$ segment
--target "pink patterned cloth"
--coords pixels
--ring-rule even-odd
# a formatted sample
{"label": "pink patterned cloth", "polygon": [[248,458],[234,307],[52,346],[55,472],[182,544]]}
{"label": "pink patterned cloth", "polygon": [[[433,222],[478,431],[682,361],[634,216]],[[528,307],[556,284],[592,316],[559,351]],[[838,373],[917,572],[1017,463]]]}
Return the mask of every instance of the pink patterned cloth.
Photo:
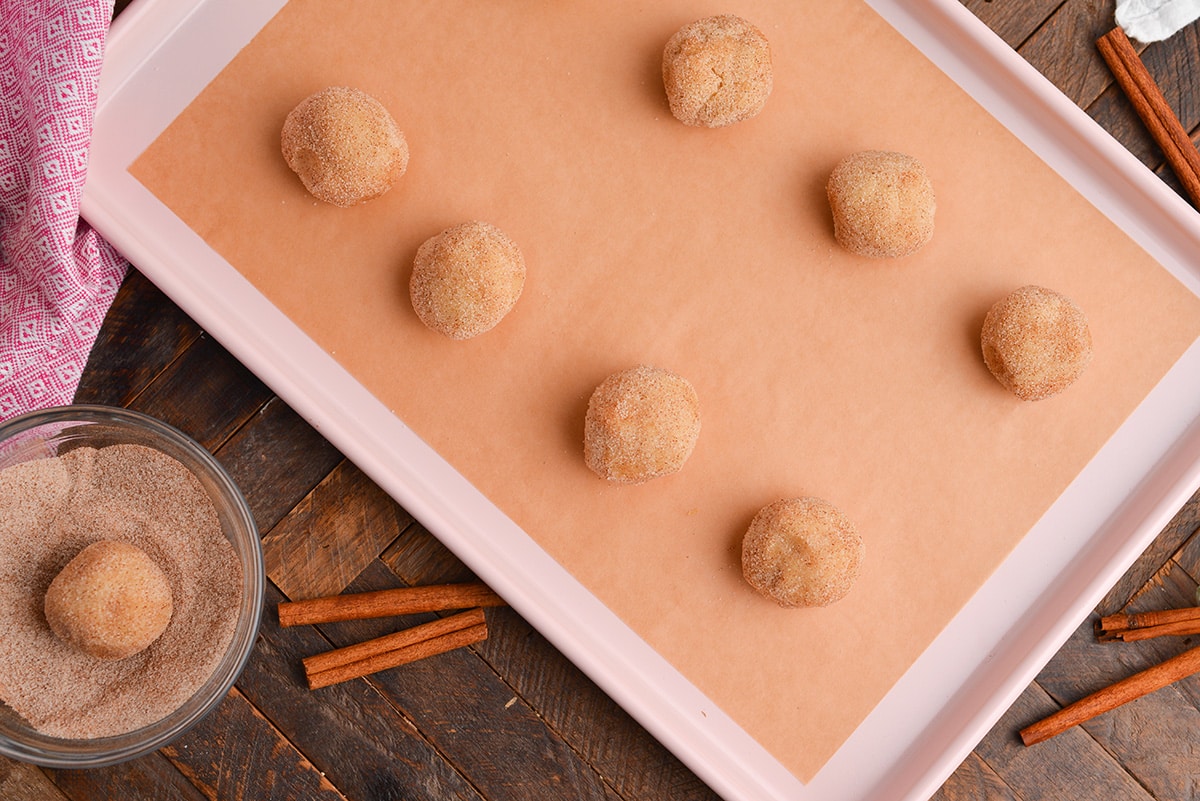
{"label": "pink patterned cloth", "polygon": [[38,408],[70,403],[103,319],[126,272],[126,261],[78,216],[85,178],[105,39],[114,8],[113,0],[0,0],[0,420]]}

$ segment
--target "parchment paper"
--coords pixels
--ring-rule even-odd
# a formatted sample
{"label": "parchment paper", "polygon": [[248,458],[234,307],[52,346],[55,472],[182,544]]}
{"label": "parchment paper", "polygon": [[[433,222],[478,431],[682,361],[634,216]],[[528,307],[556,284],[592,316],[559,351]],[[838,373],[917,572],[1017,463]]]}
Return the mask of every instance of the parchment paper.
{"label": "parchment paper", "polygon": [[[709,2],[321,2],[293,0],[132,166],[132,173],[593,592],[803,781],[809,781],[1200,332],[1200,302],[861,3]],[[377,201],[347,211],[313,202],[279,156],[278,131],[289,109],[312,91],[334,84],[358,86],[383,100],[406,133],[413,156],[402,183]],[[642,362],[689,377],[701,398],[704,428],[684,471],[640,487],[609,486],[585,469],[581,453],[582,419],[590,391],[610,372]],[[782,496],[826,497],[855,521],[868,546],[863,576],[847,598],[826,610],[783,610],[754,594],[740,579],[739,539],[757,508]],[[408,302],[407,283],[414,251],[425,238],[466,219],[486,219],[506,231],[523,249],[530,272],[525,293],[510,317],[478,339],[455,343],[421,327]],[[775,89],[760,117],[720,130],[686,128],[670,115],[660,82],[661,47],[679,26],[703,15],[735,11],[760,26],[774,47]],[[851,256],[833,242],[823,183],[834,163],[851,151],[870,148],[902,150],[925,161],[939,197],[935,238],[920,254],[890,263]],[[1080,381],[1060,396],[1031,405],[1008,395],[983,367],[977,336],[984,313],[1002,295],[1030,282],[1071,296],[1090,316],[1096,359]]]}

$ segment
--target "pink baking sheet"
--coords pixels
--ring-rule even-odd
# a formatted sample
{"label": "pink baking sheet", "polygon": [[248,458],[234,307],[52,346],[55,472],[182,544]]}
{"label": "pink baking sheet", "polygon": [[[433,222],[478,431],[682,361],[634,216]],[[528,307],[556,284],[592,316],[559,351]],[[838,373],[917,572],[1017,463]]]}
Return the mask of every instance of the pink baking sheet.
{"label": "pink baking sheet", "polygon": [[[130,167],[140,182],[801,781],[811,780],[1200,333],[1200,301],[865,5],[744,2],[733,9],[673,0],[654,4],[405,3],[292,0]],[[405,130],[413,157],[399,187],[368,205],[344,211],[312,202],[278,155],[278,130],[287,111],[309,92],[331,84],[357,85],[381,98]],[[582,466],[580,440],[587,395],[608,372],[639,363],[657,364],[689,377],[701,398],[704,430],[682,473],[638,487],[607,486]],[[815,493],[835,503],[856,523],[868,546],[862,578],[845,601],[823,610],[781,610],[752,593],[739,578],[738,540],[755,509],[779,496]],[[454,343],[422,328],[407,302],[406,283],[415,247],[442,227],[476,217],[499,225],[522,246],[530,272],[524,297],[499,328],[475,340]],[[761,117],[720,131],[685,128],[667,110],[658,72],[662,44],[681,23],[717,11],[735,11],[758,24],[774,45],[776,88]],[[837,158],[864,147],[903,150],[925,161],[939,196],[936,237],[919,255],[892,262],[870,261],[843,253],[834,242],[822,185]],[[1089,316],[1097,355],[1081,381],[1059,397],[1031,405],[1014,400],[989,376],[979,355],[978,328],[990,303],[1025,282],[1050,286],[1074,298]]]}

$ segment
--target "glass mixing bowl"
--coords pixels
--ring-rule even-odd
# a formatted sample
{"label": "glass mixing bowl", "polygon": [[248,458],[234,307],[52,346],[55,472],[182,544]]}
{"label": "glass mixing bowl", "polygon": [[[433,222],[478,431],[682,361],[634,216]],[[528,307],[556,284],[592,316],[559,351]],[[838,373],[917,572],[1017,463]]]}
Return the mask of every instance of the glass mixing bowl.
{"label": "glass mixing bowl", "polygon": [[244,497],[220,464],[203,447],[174,428],[141,413],[114,407],[74,405],[29,413],[0,424],[0,470],[25,462],[57,456],[75,447],[136,444],[153,448],[174,458],[194,474],[215,505],[222,530],[242,564],[243,581],[235,631],[227,649],[213,673],[183,705],[156,722],[125,734],[89,739],[63,739],[40,734],[4,704],[0,703],[0,754],[26,762],[54,768],[75,769],[100,767],[135,758],[160,748],[196,724],[225,697],[246,664],[256,638],[262,611],[265,579],[262,551],[257,529]]}

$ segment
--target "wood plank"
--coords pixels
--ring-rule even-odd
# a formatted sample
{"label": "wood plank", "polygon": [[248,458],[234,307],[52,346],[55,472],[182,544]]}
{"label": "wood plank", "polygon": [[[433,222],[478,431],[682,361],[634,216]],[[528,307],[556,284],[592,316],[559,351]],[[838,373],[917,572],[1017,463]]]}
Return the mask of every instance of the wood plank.
{"label": "wood plank", "polygon": [[1098,3],[1093,0],[1067,0],[1017,49],[1020,54],[1077,105],[1087,109],[1113,82],[1113,78],[1095,46],[1095,41],[1114,27],[1115,0],[1108,0]]}
{"label": "wood plank", "polygon": [[[1173,191],[1187,198],[1181,184],[1165,164],[1162,154],[1139,120],[1095,48],[1095,40],[1115,26],[1113,0],[1097,3],[1093,0],[1065,0],[1046,18],[1040,17],[1052,3],[1036,2],[1030,10],[1023,4],[993,3],[988,0],[966,0],[965,5],[997,32],[1029,62],[1166,183]],[[1135,43],[1141,56],[1186,129],[1192,130],[1195,140],[1200,123],[1200,23],[1192,23],[1167,40],[1147,45]]]}
{"label": "wood plank", "polygon": [[[1152,44],[1141,51],[1143,61],[1186,130],[1195,131],[1200,124],[1200,100],[1197,74],[1200,70],[1200,56],[1195,52],[1200,45],[1200,25],[1194,23],[1166,41]],[[1175,191],[1181,191],[1179,183],[1164,163],[1161,151],[1135,113],[1129,99],[1114,85],[1106,89],[1087,109],[1089,115],[1146,165],[1160,174]]]}
{"label": "wood plank", "polygon": [[1112,752],[1129,773],[1157,799],[1181,799],[1194,797],[1195,778],[1200,757],[1190,743],[1200,723],[1200,713],[1176,687],[1168,687],[1135,701],[1085,724],[1084,728],[1104,747]]}
{"label": "wood plank", "polygon": [[211,451],[217,448],[248,420],[272,397],[271,392],[211,337],[203,335],[194,343],[129,405],[134,408],[182,430]]}
{"label": "wood plank", "polygon": [[[1038,675],[1037,682],[1062,704],[1068,703],[1186,650],[1189,644],[1187,638],[1165,637],[1131,643],[1097,641],[1092,626],[1097,616],[1092,615],[1071,636],[1055,656]],[[1179,607],[1195,592],[1195,583],[1173,563],[1169,563],[1126,609],[1133,612]]]}
{"label": "wood plank", "polygon": [[1158,170],[1165,162],[1161,151],[1141,121],[1137,117],[1130,102],[1117,85],[1111,85],[1086,109],[1087,113],[1133,155],[1151,170]]}
{"label": "wood plank", "polygon": [[[1151,137],[1141,120],[1137,118],[1128,99],[1117,86],[1113,86],[1106,90],[1087,110],[1090,116],[1109,132],[1121,144],[1145,165],[1175,187],[1181,186],[1166,164],[1161,150]],[[1195,125],[1194,119],[1189,125]]]}
{"label": "wood plank", "polygon": [[292,600],[338,594],[370,563],[413,522],[413,518],[349,461],[343,461],[262,540],[267,575]]}
{"label": "wood plank", "polygon": [[[567,742],[613,784],[615,790],[624,797],[666,799],[716,799],[715,794],[511,608],[489,611],[490,638],[474,647],[520,698],[526,702]],[[383,560],[406,584],[429,584],[470,579],[470,572],[424,529],[414,525],[385,553]]]}
{"label": "wood plank", "polygon": [[[1110,711],[1080,725],[1083,729],[1157,799],[1190,798],[1194,775],[1200,775],[1200,756],[1187,742],[1200,725],[1200,712],[1195,705],[1200,696],[1200,678],[1190,677]],[[1159,663],[1191,646],[1184,638],[1169,637],[1135,643],[1097,642],[1089,620],[1074,634],[1038,678],[1038,684],[1061,704],[1070,703],[1108,684]],[[1195,582],[1172,563],[1160,573],[1159,579],[1142,593],[1129,612],[1178,607],[1195,593]]]}
{"label": "wood plank", "polygon": [[273,397],[214,453],[247,498],[260,533],[266,534],[343,460],[340,453],[280,399]]}
{"label": "wood plank", "polygon": [[496,609],[490,620],[491,637],[475,647],[483,657],[539,716],[604,776],[624,798],[715,800],[719,797],[621,708],[512,609]]}
{"label": "wood plank", "polygon": [[972,752],[955,771],[952,775],[932,797],[930,801],[1019,801],[1018,797],[1003,781],[976,753]]}
{"label": "wood plank", "polygon": [[436,584],[462,582],[478,580],[474,573],[418,522],[414,521],[381,555],[381,560],[391,568],[393,572],[408,584]]}
{"label": "wood plank", "polygon": [[1168,39],[1139,49],[1141,59],[1155,80],[1172,109],[1187,130],[1194,132],[1200,122],[1200,20],[1183,28]]}
{"label": "wood plank", "polygon": [[974,751],[1022,801],[1094,801],[1098,799],[1120,799],[1124,801],[1154,801],[1152,797],[1085,731],[1077,727],[1037,746],[1025,748],[1015,732],[1060,708],[1036,682],[1027,688]]}
{"label": "wood plank", "polygon": [[131,269],[117,294],[100,330],[77,389],[74,402],[126,406],[201,335],[201,329],[141,274]]}
{"label": "wood plank", "polygon": [[7,801],[66,801],[67,798],[38,767],[0,756],[0,799]]}
{"label": "wood plank", "polygon": [[92,801],[99,798],[108,801],[143,801],[148,798],[157,801],[202,801],[206,797],[158,752],[132,761],[100,769],[63,771],[46,770],[48,774],[65,795],[75,801]]}
{"label": "wood plank", "polygon": [[189,731],[160,751],[208,798],[253,801],[291,801],[302,798],[312,801],[345,801],[345,797],[257,711],[235,687],[216,709]]}
{"label": "wood plank", "polygon": [[[616,797],[599,774],[532,709],[471,647],[457,650],[371,676],[367,679],[490,801],[553,799],[604,799]],[[429,614],[402,618],[350,622],[320,626],[321,632],[338,647],[356,643],[431,619]],[[349,589],[364,591],[404,586],[383,563],[377,561],[365,570]],[[488,610],[489,626],[495,610]],[[505,636],[497,630],[489,638]],[[314,691],[319,695],[332,688]]]}
{"label": "wood plank", "polygon": [[[1181,30],[1165,42],[1152,45],[1153,50],[1143,54],[1152,72],[1172,107],[1186,129],[1190,131],[1193,144],[1200,147],[1200,20]],[[1165,165],[1155,170],[1172,189],[1185,198],[1189,197],[1175,174]]]}
{"label": "wood plank", "polygon": [[[1178,521],[1181,527],[1189,529],[1190,535],[1174,555],[1174,559],[1181,569],[1195,582],[1200,583],[1200,492],[1198,492],[1180,514],[1172,521],[1173,525]],[[1200,605],[1200,599],[1192,598],[1190,605]]]}
{"label": "wood plank", "polygon": [[1018,3],[1008,2],[993,2],[993,0],[960,0],[962,4],[1014,49],[1018,49],[1053,13],[1061,4],[1063,0],[1030,0]]}
{"label": "wood plank", "polygon": [[292,743],[347,797],[357,799],[392,798],[408,801],[481,801],[481,795],[454,769],[407,719],[366,681],[351,681],[314,692],[307,690],[300,666],[300,659],[333,647],[313,626],[302,626],[280,629],[272,611],[285,596],[269,587],[266,596],[268,613],[252,656],[237,684],[242,693],[280,729],[286,732]]}
{"label": "wood plank", "polygon": [[1196,540],[1195,534],[1200,528],[1200,491],[1197,491],[1164,528],[1150,545],[1109,591],[1095,609],[1101,616],[1112,614],[1124,608],[1130,601],[1156,574],[1165,563],[1185,544]]}

